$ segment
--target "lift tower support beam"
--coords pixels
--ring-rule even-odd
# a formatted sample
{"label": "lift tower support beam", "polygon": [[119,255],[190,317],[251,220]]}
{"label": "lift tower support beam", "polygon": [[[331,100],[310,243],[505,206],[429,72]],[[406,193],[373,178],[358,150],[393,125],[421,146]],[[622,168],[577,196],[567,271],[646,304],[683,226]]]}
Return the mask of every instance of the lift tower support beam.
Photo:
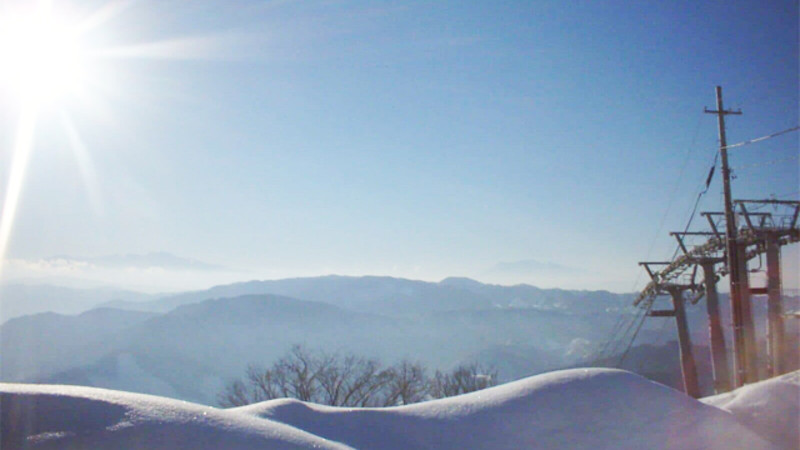
{"label": "lift tower support beam", "polygon": [[780,246],[777,237],[774,233],[767,233],[766,240],[767,278],[768,310],[768,334],[769,376],[775,377],[781,374],[785,371],[783,358],[784,350],[784,329],[781,300]]}
{"label": "lift tower support beam", "polygon": [[703,271],[707,313],[709,321],[709,331],[712,359],[712,374],[714,382],[715,393],[729,392],[731,384],[726,346],[722,327],[717,286],[716,288],[717,278],[714,269],[716,261],[710,258],[705,258],[699,261],[701,267]]}
{"label": "lift tower support beam", "polygon": [[685,310],[683,295],[684,289],[677,287],[673,287],[668,289],[673,305],[678,334],[681,367],[685,393],[693,398],[697,398],[701,397],[698,379],[696,363],[693,355],[691,342]]}
{"label": "lift tower support beam", "polygon": [[747,382],[754,382],[759,380],[759,372],[756,359],[757,351],[756,334],[755,323],[753,315],[751,289],[748,270],[747,243],[737,239],[737,255],[739,268],[738,272],[740,277],[739,284],[739,297],[742,316],[742,327],[744,331],[744,344],[745,352],[747,356],[745,360],[745,373]]}

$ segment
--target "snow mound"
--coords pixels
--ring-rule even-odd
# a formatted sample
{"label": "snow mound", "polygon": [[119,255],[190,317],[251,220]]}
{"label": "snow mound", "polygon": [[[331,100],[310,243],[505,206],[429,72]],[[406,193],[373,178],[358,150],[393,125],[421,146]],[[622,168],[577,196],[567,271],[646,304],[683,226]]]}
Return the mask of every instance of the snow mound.
{"label": "snow mound", "polygon": [[781,448],[790,449],[800,449],[800,370],[775,378],[763,381],[742,387],[734,391],[702,399],[702,402],[730,412],[744,425]]}
{"label": "snow mound", "polygon": [[284,424],[181,401],[154,396],[94,388],[67,386],[11,384],[0,383],[0,422],[2,429],[0,436],[0,449],[57,449],[68,448],[91,449],[173,449],[344,448],[339,445]]}
{"label": "snow mound", "polygon": [[629,372],[607,369],[576,369],[545,374],[466,395],[393,408],[336,408],[283,399],[227,410],[148,395],[84,387],[0,383],[0,449],[187,449],[330,448],[410,449],[423,448],[547,449],[622,448],[672,449],[685,448],[722,449],[753,449],[796,448],[800,373],[748,386],[733,392],[700,401]]}
{"label": "snow mound", "polygon": [[574,369],[540,375],[470,394],[412,405],[389,408],[340,408],[323,406],[287,399],[274,400],[229,410],[238,414],[256,416],[282,422],[325,438],[359,448],[407,449],[412,448],[477,448],[500,449],[541,448],[553,449],[654,448],[754,449],[773,448],[771,444],[738,422],[731,414],[688,397],[680,392],[625,371],[606,369]]}

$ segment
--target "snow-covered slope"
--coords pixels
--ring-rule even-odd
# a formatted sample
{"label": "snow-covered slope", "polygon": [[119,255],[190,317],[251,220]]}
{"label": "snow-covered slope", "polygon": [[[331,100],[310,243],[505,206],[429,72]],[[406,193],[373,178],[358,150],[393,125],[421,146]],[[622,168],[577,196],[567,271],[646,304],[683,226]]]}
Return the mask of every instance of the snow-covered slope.
{"label": "snow-covered slope", "polygon": [[359,448],[471,448],[504,449],[538,448],[547,449],[603,448],[614,449],[627,448],[646,449],[664,448],[745,449],[771,448],[769,444],[724,412],[696,401],[679,392],[625,371],[606,369],[575,369],[539,375],[485,390],[456,397],[401,407],[378,409],[356,409],[327,407],[286,399],[269,401],[235,409],[239,412],[247,413],[293,425],[315,434]]}
{"label": "snow-covered slope", "polygon": [[[458,448],[514,449],[527,448],[560,449],[646,448],[651,449],[692,448],[715,449],[780,449],[784,442],[774,436],[784,436],[791,424],[782,423],[766,431],[769,441],[736,420],[742,410],[761,416],[763,424],[773,420],[772,401],[785,406],[792,400],[752,392],[784,393],[781,386],[798,384],[779,379],[746,388],[728,398],[705,399],[708,405],[629,372],[606,369],[575,369],[544,374],[475,393],[407,406],[380,409],[336,408],[282,399],[226,410],[152,396],[91,388],[45,385],[0,384],[0,405],[3,449],[30,448],[154,449],[193,448],[364,448],[377,449]],[[778,407],[775,414],[792,414],[791,408]],[[735,412],[718,409],[714,402]],[[770,408],[763,407],[763,401],[770,402]]]}
{"label": "snow-covered slope", "polygon": [[0,384],[0,421],[2,428],[0,435],[0,448],[5,449],[178,449],[223,449],[342,448],[342,446],[284,424],[181,401],[160,397],[94,388],[51,385]]}
{"label": "snow-covered slope", "polygon": [[785,449],[800,449],[800,370],[782,376],[745,386],[734,391],[702,399],[704,403],[718,407],[730,412],[743,424],[749,427],[765,438]]}

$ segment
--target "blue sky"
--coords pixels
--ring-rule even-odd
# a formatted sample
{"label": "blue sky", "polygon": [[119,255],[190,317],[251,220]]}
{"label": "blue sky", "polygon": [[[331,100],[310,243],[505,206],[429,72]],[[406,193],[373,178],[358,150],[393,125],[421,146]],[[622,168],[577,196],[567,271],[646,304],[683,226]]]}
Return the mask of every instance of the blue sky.
{"label": "blue sky", "polygon": [[[629,291],[642,285],[637,260],[668,258],[675,247],[667,232],[682,229],[718,146],[716,120],[702,110],[714,106],[714,86],[723,85],[726,106],[743,109],[745,115],[728,118],[730,143],[756,137],[798,125],[798,2],[357,2],[210,2],[134,1],[92,32],[91,39],[110,47],[178,39],[154,54],[152,46],[98,62],[94,68],[101,82],[91,88],[90,100],[67,98],[40,114],[35,143],[7,257],[27,261],[58,255],[93,256],[164,251],[240,270],[249,278],[326,274],[379,274],[434,280],[457,274],[498,282],[526,281],[537,285]],[[798,132],[731,152],[735,197],[799,196]],[[5,186],[19,107],[7,100],[0,110],[0,180]],[[492,267],[530,259],[554,270],[498,279]],[[59,111],[68,117],[90,157],[94,178],[80,169]],[[700,209],[721,208],[721,185],[716,178]],[[72,11],[92,11],[107,2],[73,3]]]}

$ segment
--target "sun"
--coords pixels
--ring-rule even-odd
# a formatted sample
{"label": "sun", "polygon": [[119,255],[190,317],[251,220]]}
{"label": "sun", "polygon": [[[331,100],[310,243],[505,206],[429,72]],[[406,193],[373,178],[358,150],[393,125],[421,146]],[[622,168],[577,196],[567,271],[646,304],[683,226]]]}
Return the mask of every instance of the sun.
{"label": "sun", "polygon": [[128,61],[145,59],[170,60],[206,59],[219,46],[214,38],[203,36],[187,37],[177,36],[159,40],[144,40],[148,36],[141,36],[133,42],[117,40],[111,23],[116,20],[125,21],[123,13],[137,3],[132,0],[100,0],[97,9],[71,8],[67,3],[50,0],[0,0],[0,109],[17,112],[19,117],[11,150],[0,149],[0,156],[10,155],[5,184],[5,192],[0,199],[0,279],[2,279],[5,260],[30,158],[35,146],[36,131],[39,123],[58,116],[67,136],[66,146],[72,149],[88,188],[96,192],[90,153],[84,147],[80,134],[70,118],[70,110],[79,109],[85,112],[99,114],[107,121],[109,109],[103,97],[110,93],[117,99],[131,97],[131,84],[116,85],[114,74],[121,74],[115,62],[124,59]]}
{"label": "sun", "polygon": [[77,90],[85,79],[86,71],[86,49],[81,40],[78,24],[69,22],[67,17],[58,15],[50,8],[39,8],[34,10],[16,14],[5,14],[0,21],[0,82],[24,103],[40,103],[52,101]]}

